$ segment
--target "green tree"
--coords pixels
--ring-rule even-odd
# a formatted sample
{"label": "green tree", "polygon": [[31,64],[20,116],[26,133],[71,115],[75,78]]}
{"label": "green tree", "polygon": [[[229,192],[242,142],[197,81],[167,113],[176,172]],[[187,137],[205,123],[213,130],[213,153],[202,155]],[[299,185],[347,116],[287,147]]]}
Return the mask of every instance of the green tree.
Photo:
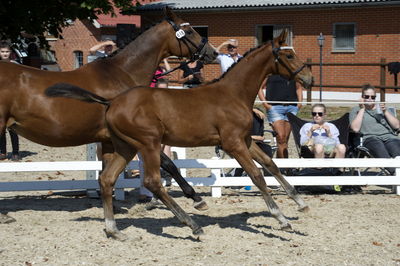
{"label": "green tree", "polygon": [[59,38],[62,28],[68,25],[67,20],[83,19],[87,19],[91,20],[96,19],[99,14],[108,14],[115,16],[113,5],[121,10],[123,14],[131,14],[136,10],[136,6],[140,4],[136,1],[128,0],[36,0],[0,0],[0,39],[9,39],[14,42],[18,40],[22,33],[25,33],[38,36],[42,44],[45,43],[43,35],[46,32]]}

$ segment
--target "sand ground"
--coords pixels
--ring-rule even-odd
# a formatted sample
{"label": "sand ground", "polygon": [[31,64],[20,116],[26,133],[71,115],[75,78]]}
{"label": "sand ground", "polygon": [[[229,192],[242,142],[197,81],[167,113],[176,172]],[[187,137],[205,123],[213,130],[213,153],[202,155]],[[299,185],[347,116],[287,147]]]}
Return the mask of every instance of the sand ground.
{"label": "sand ground", "polygon": [[[103,214],[100,200],[87,197],[78,193],[53,193],[48,191],[30,192],[0,192],[0,212],[6,212],[17,221],[0,225],[0,265],[400,265],[400,197],[393,194],[387,187],[364,187],[362,193],[333,195],[301,195],[312,210],[308,214],[297,212],[295,203],[281,191],[274,191],[274,198],[294,228],[291,232],[281,231],[276,220],[271,217],[263,200],[254,186],[251,191],[224,189],[222,198],[211,198],[209,188],[195,188],[202,194],[209,206],[209,210],[202,212],[193,209],[191,201],[185,198],[178,188],[174,188],[169,192],[176,200],[205,231],[205,235],[199,240],[193,237],[189,228],[180,224],[170,211],[163,207],[148,211],[137,200],[138,190],[126,190],[126,200],[115,202],[118,211],[116,218],[119,229],[130,238],[126,242],[121,242],[106,238],[104,231]],[[21,139],[22,161],[45,161],[86,160],[85,146],[70,148],[49,148]],[[57,172],[53,173],[1,173],[0,178],[4,181],[85,178],[84,173]],[[188,149],[188,157],[213,156],[213,148]]]}

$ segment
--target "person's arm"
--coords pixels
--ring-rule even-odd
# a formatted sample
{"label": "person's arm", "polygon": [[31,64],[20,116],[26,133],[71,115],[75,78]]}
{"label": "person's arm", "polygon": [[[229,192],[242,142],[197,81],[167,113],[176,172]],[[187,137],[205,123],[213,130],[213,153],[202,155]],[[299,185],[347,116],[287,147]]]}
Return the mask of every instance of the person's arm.
{"label": "person's arm", "polygon": [[256,115],[261,119],[265,120],[263,119],[265,119],[265,114],[261,111],[256,108],[254,108],[252,109],[255,114]]}
{"label": "person's arm", "polygon": [[[301,128],[299,133],[300,135],[300,144],[302,145],[306,144],[311,137],[312,136],[312,132],[311,127],[312,129],[312,123],[305,123]],[[310,133],[311,131],[311,135]]]}
{"label": "person's arm", "polygon": [[[298,82],[296,82],[296,93],[298,101],[298,102],[302,102],[303,100],[303,89],[302,85]],[[298,109],[300,109],[302,106],[302,104],[300,103],[297,104]]]}
{"label": "person's arm", "polygon": [[[258,96],[261,102],[262,101],[267,101],[265,94],[264,96],[264,91],[262,90],[266,87],[266,83],[267,79],[264,79],[264,80],[258,92]],[[271,109],[272,106],[268,103],[264,102],[262,104],[265,108],[267,110]]]}
{"label": "person's arm", "polygon": [[389,124],[393,129],[398,130],[400,127],[400,122],[392,113],[387,110],[384,104],[381,104],[381,108],[384,115]]}
{"label": "person's arm", "polygon": [[[365,107],[364,104],[360,104],[360,109],[357,114],[356,114],[354,118],[350,123],[350,128],[356,133],[358,133],[359,132],[361,128],[364,115],[365,111]],[[363,99],[359,100],[362,101],[363,101]]]}
{"label": "person's arm", "polygon": [[96,53],[96,51],[101,49],[105,47],[106,46],[110,45],[115,46],[115,43],[113,41],[109,40],[109,41],[100,42],[100,43],[93,46],[89,49],[90,54],[92,54],[92,55]]}

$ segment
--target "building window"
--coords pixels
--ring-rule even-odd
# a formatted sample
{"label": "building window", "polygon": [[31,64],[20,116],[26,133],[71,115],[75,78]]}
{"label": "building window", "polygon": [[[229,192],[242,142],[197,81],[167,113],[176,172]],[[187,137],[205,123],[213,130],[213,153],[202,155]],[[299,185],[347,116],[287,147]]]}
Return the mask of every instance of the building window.
{"label": "building window", "polygon": [[82,66],[83,66],[83,52],[81,51],[74,51],[74,68],[76,69]]}
{"label": "building window", "polygon": [[355,50],[355,24],[353,23],[336,23],[335,25],[334,23],[333,40],[333,51],[336,52],[354,52]]}
{"label": "building window", "polygon": [[286,42],[288,45],[292,46],[292,40],[293,36],[292,27],[288,25],[257,25],[256,28],[256,44],[257,46],[262,44],[273,39],[274,38],[278,37],[284,29],[287,29],[289,33]]}
{"label": "building window", "polygon": [[208,26],[192,26],[192,27],[195,31],[199,33],[200,36],[208,39]]}

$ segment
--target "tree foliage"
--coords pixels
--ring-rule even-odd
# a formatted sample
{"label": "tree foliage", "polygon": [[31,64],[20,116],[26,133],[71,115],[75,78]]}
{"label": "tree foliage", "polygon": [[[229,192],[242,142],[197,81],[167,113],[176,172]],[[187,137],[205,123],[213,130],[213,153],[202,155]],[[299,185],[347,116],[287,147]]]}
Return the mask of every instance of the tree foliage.
{"label": "tree foliage", "polygon": [[38,36],[43,43],[44,38],[43,35],[46,32],[59,38],[59,36],[63,27],[68,26],[68,21],[78,19],[87,19],[91,20],[96,19],[99,14],[108,14],[115,16],[113,5],[122,10],[124,14],[128,14],[134,12],[139,2],[130,0],[41,0],[0,0],[0,39],[9,39],[14,42],[16,41],[25,33]]}

